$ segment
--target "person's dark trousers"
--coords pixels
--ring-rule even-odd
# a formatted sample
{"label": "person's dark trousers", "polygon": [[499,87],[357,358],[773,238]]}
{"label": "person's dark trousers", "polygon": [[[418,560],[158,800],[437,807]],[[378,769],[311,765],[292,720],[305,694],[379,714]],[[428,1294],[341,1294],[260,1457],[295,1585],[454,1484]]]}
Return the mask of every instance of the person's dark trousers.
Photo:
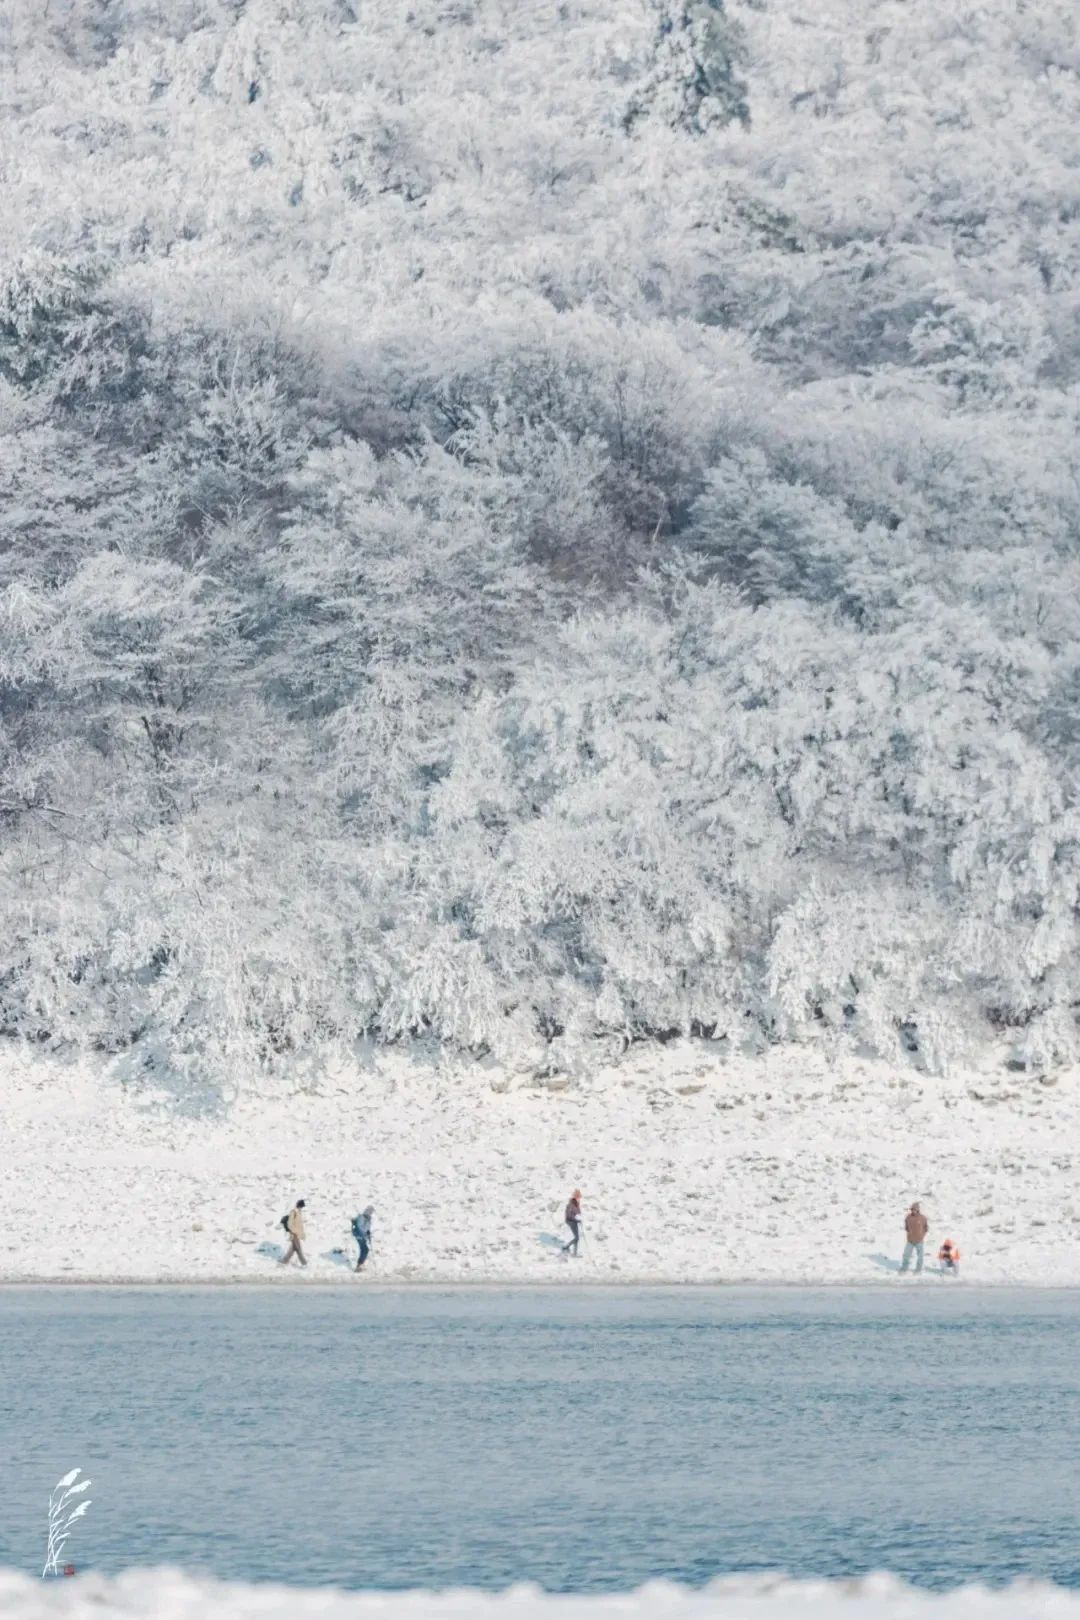
{"label": "person's dark trousers", "polygon": [[361,1238],[357,1238],[359,1253],[357,1264],[357,1269],[363,1266],[367,1258],[370,1251],[370,1244],[365,1240]]}
{"label": "person's dark trousers", "polygon": [[577,1254],[580,1234],[580,1223],[578,1219],[570,1218],[565,1222],[570,1228],[572,1232],[572,1239],[567,1243],[563,1245],[563,1252]]}

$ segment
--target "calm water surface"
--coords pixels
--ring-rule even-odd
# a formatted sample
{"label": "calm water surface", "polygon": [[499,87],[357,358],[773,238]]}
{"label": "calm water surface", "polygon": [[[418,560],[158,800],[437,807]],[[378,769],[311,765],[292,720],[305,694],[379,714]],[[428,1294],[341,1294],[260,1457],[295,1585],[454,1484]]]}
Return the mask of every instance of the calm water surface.
{"label": "calm water surface", "polygon": [[492,1588],[529,1578],[555,1590],[624,1589],[656,1575],[699,1584],[722,1572],[781,1568],[800,1576],[841,1576],[884,1567],[930,1587],[1029,1573],[1080,1586],[1080,1299],[1068,1293],[1011,1293],[932,1283],[877,1291],[378,1291],[374,1290],[0,1290],[0,1450],[5,1476],[0,1562],[30,1570],[39,1563],[48,1488],[75,1464],[93,1476],[93,1505],[70,1546],[80,1567],[176,1562],[228,1577],[390,1588],[468,1584]]}

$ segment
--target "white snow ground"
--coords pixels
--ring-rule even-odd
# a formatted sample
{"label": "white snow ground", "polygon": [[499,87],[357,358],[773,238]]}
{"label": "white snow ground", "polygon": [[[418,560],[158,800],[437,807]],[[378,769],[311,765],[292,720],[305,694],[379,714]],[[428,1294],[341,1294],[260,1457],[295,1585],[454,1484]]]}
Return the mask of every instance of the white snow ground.
{"label": "white snow ground", "polygon": [[914,1590],[883,1575],[850,1582],[790,1582],[770,1577],[730,1577],[697,1592],[661,1582],[618,1596],[555,1596],[524,1586],[498,1595],[464,1591],[435,1594],[423,1592],[352,1593],[279,1587],[217,1584],[168,1571],[136,1571],[112,1580],[95,1576],[43,1582],[0,1571],[0,1617],[23,1620],[62,1616],[75,1620],[259,1620],[399,1620],[831,1620],[839,1614],[846,1620],[1075,1620],[1080,1614],[1080,1595],[1040,1584],[1018,1585],[1001,1592],[969,1587],[942,1596]]}
{"label": "white snow ground", "polygon": [[[893,1284],[907,1203],[921,1196],[931,1223],[930,1254],[947,1234],[962,1246],[964,1279],[987,1283],[1080,1284],[1080,1194],[1076,1187],[1080,1076],[1071,1072],[1051,1084],[996,1068],[944,1079],[790,1048],[756,1059],[721,1059],[706,1044],[638,1049],[580,1086],[559,1090],[480,1067],[449,1072],[391,1055],[352,1070],[293,1075],[305,1091],[242,1095],[221,1118],[184,1118],[106,1070],[74,1069],[9,1052],[0,1069],[0,1154],[9,1227],[0,1280],[264,1280],[293,1288],[319,1281],[366,1287],[378,1281],[576,1282],[747,1281]],[[310,1269],[280,1269],[262,1246],[279,1244],[279,1216],[299,1197],[307,1198]],[[355,1279],[331,1250],[348,1242],[348,1216],[370,1201],[376,1206],[374,1255],[365,1279]],[[572,1187],[583,1188],[587,1241],[580,1261],[564,1262],[551,1244]]]}

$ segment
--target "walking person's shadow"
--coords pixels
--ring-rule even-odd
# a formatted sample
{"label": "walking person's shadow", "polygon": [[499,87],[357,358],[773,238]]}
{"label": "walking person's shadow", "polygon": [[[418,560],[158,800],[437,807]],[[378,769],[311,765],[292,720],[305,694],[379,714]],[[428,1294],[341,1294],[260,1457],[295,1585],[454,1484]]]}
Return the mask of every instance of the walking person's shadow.
{"label": "walking person's shadow", "polygon": [[320,1258],[338,1267],[342,1267],[351,1271],[355,1269],[355,1261],[343,1248],[337,1247],[322,1254]]}
{"label": "walking person's shadow", "polygon": [[555,1235],[544,1232],[538,1233],[538,1241],[547,1249],[562,1252],[564,1245],[563,1241]]}

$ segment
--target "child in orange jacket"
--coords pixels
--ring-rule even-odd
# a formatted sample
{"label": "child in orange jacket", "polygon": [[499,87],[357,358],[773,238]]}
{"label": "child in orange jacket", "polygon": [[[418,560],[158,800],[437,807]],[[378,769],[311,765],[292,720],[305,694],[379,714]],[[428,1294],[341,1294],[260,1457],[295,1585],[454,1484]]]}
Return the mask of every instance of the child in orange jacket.
{"label": "child in orange jacket", "polygon": [[939,1251],[938,1257],[943,1274],[958,1275],[960,1258],[960,1251],[957,1245],[947,1238],[943,1242]]}

